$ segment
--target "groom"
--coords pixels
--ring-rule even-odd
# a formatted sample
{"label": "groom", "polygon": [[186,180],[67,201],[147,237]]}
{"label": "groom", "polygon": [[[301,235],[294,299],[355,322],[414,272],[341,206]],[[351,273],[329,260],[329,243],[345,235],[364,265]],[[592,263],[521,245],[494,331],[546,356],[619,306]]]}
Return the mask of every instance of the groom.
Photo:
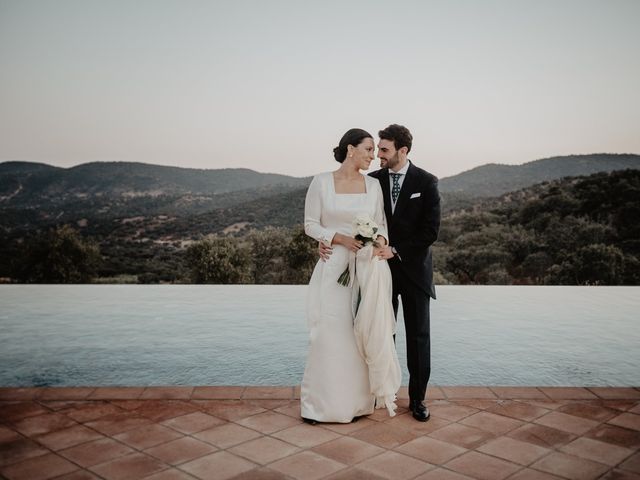
{"label": "groom", "polygon": [[429,308],[430,298],[436,298],[433,279],[431,245],[437,240],[440,222],[440,200],[436,177],[414,165],[406,158],[412,147],[412,135],[406,127],[394,124],[379,132],[378,156],[383,168],[370,174],[379,180],[382,188],[389,235],[389,244],[381,257],[388,259],[392,275],[393,291],[392,301],[396,317],[399,304],[398,295],[402,299],[407,345],[407,360],[410,377],[409,384],[409,407],[414,417],[421,422],[429,419],[429,410],[423,403],[431,370],[430,353],[430,323]]}
{"label": "groom", "polygon": [[[430,353],[430,321],[429,310],[430,298],[436,298],[433,279],[431,245],[437,240],[440,222],[440,198],[437,186],[438,182],[436,177],[411,163],[407,157],[412,145],[412,135],[406,127],[394,124],[379,132],[378,156],[381,162],[381,169],[370,174],[379,180],[384,196],[384,206],[388,225],[389,243],[380,256],[388,260],[392,276],[393,292],[392,301],[396,318],[399,304],[398,297],[402,299],[407,345],[407,360],[410,377],[409,384],[409,407],[414,418],[420,421],[427,421],[430,415],[428,408],[423,403],[431,370]],[[330,249],[324,250],[321,246],[320,253],[323,259]]]}

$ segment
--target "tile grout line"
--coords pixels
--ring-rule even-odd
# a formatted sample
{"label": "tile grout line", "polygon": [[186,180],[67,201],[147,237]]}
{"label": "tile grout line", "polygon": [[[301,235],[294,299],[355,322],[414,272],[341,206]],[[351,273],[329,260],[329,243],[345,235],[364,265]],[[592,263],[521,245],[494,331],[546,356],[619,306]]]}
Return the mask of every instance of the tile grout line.
{"label": "tile grout line", "polygon": [[[472,451],[508,462],[514,465],[521,467],[519,471],[525,468],[531,468],[530,465],[545,458],[555,452],[561,453],[579,459],[584,458],[575,455],[563,452],[560,450],[561,446],[558,447],[554,446],[545,447],[549,449],[549,452],[536,460],[525,466],[523,466],[514,462],[482,452],[478,452],[477,449],[481,447],[496,438],[504,437],[509,438],[514,438],[512,437],[507,437],[508,434],[521,427],[523,425],[520,425],[497,435],[481,429],[479,429],[492,435],[492,437],[484,441],[472,449],[467,449],[467,451],[457,456],[451,458],[446,462],[449,462],[465,453]],[[272,406],[265,408],[263,412],[256,413],[238,419],[230,420],[218,417],[208,411],[208,410],[196,407],[196,411],[206,414],[224,421],[227,424],[232,423],[252,430],[260,434],[261,437],[276,438],[271,435],[291,427],[284,427],[268,434],[260,432],[260,431],[248,426],[237,423],[240,420],[254,416],[260,415],[262,413],[270,412],[289,417],[295,418],[285,414],[284,413],[276,412],[276,409],[290,404],[286,403],[278,406]],[[603,421],[592,418],[573,415],[572,416],[582,419],[592,420],[597,422],[597,424],[585,432],[578,434],[569,433],[577,438],[591,438],[584,435],[586,435],[602,425],[606,425],[632,431],[630,429],[609,423],[611,419],[628,412],[632,407],[628,408],[625,410],[620,410],[616,408],[610,408],[602,404],[592,406],[610,410],[616,414],[615,416]],[[456,421],[452,421],[444,419],[449,424],[460,424],[461,421],[475,414],[485,412],[500,416],[507,419],[520,421],[524,425],[528,424],[535,425],[544,425],[535,423],[536,420],[554,412],[558,412],[558,408],[562,408],[562,406],[552,409],[543,408],[548,412],[540,416],[529,420],[525,420],[520,418],[507,416],[500,413],[492,412],[488,412],[488,407],[484,408],[466,407],[472,408],[476,411],[460,418]],[[101,435],[112,439],[115,441],[124,445],[128,448],[130,448],[134,451],[124,456],[130,455],[137,452],[156,458],[158,458],[146,453],[142,450],[124,443],[119,440],[114,438],[110,435],[98,431],[68,416],[76,425],[81,425],[96,432]],[[54,410],[54,408],[40,402],[55,402],[55,399],[39,399],[33,398],[31,401],[35,404],[40,406],[46,411],[41,415],[56,413],[66,416],[64,412],[65,408]],[[114,406],[121,411],[118,413],[134,413],[137,409],[128,410],[118,405],[103,399],[85,400],[76,398],[72,399],[59,400],[61,401],[78,402],[82,402],[86,401],[91,402],[105,402]],[[161,420],[155,420],[138,413],[135,414],[138,416],[144,418],[157,425],[161,425],[174,431],[175,431],[184,437],[187,436],[192,438],[193,433],[186,434],[171,427],[170,426],[161,424]],[[588,402],[598,401],[600,402],[607,399],[596,395],[597,399],[586,399],[582,398],[572,399],[571,403],[587,405],[593,405]],[[144,399],[136,400],[141,402],[150,401],[166,401],[189,402],[189,400],[174,398],[150,398],[148,399]],[[301,447],[289,443],[288,441],[277,438],[279,440],[301,450],[298,453],[306,451],[314,451],[311,449],[318,445],[310,447]],[[618,467],[631,456],[635,454],[632,452],[631,454],[620,461],[617,465],[611,466],[603,464],[608,470],[612,470]],[[257,399],[246,399],[246,401],[256,400],[254,401],[267,400],[281,400],[287,402],[295,401],[296,400],[291,398],[277,399],[264,399],[259,398]],[[386,452],[392,452],[399,447],[411,441],[409,440],[391,448],[383,447]],[[338,434],[342,437],[349,437],[356,438],[352,436],[362,428],[352,432],[342,434],[338,432],[333,432]],[[388,420],[371,419],[376,423],[370,426],[386,424]],[[259,464],[247,458],[252,464],[258,465],[258,468],[265,467],[277,461],[275,460],[264,465]],[[162,471],[173,468],[180,468],[177,466],[173,466],[159,459],[163,465],[168,466]],[[193,411],[191,412],[184,412],[173,417],[169,417],[169,419],[176,418],[197,412]],[[246,442],[240,442],[239,444],[228,447],[229,448],[222,449],[212,444],[219,451],[224,451]],[[34,438],[33,440],[44,447],[44,449],[57,455],[57,453],[44,445],[40,444]],[[497,396],[496,398],[488,400],[496,404],[503,400]],[[73,426],[69,427],[66,427],[48,432],[41,434],[44,435],[68,428],[73,428]],[[510,399],[515,402],[526,403],[526,399]],[[349,468],[359,464],[366,460],[363,460],[353,465],[347,464],[345,468]],[[413,457],[412,455],[401,452],[395,452],[420,460],[418,457]],[[32,439],[19,432],[15,432],[23,438]],[[147,448],[152,448],[156,446],[159,446],[174,440],[170,440],[162,443]],[[142,426],[140,427],[134,427],[124,432],[119,432],[118,434],[133,430],[137,428],[143,428]],[[458,405],[455,400],[450,400],[449,404],[454,405]],[[64,457],[63,458],[76,466],[76,463]],[[424,435],[425,436],[429,436],[439,428]],[[394,427],[407,431],[411,431],[399,426]],[[458,403],[469,399],[457,399]],[[239,454],[232,453],[241,458],[246,458]],[[549,399],[553,402],[557,402],[559,399]],[[20,421],[31,417],[30,415],[19,420]],[[441,465],[436,465],[436,467],[445,468],[447,468]],[[331,441],[330,439],[326,442],[322,442],[320,445]],[[80,466],[79,469],[88,470],[85,468]],[[600,464],[601,463],[591,459],[590,460]],[[563,412],[559,412],[566,415],[570,415]],[[106,463],[115,459],[100,463]],[[313,453],[318,453],[324,457],[325,456],[318,452]],[[637,403],[637,399],[633,401]],[[89,442],[84,442],[78,445]],[[288,458],[286,456],[281,458]],[[12,431],[13,428],[9,427]],[[195,391],[195,387],[192,391]],[[533,399],[534,401],[539,399]],[[39,415],[33,415],[34,417]],[[98,417],[96,420],[102,417]],[[470,428],[476,428],[475,426]],[[201,441],[203,440],[197,439],[197,440]],[[329,456],[324,458],[330,458]],[[192,460],[188,460],[186,463]],[[518,472],[514,472],[515,475]],[[4,420],[2,423],[5,424]],[[111,414],[107,414],[106,416]],[[74,447],[72,446],[68,448]],[[537,407],[540,408],[544,407]],[[369,427],[362,427],[365,428]]]}

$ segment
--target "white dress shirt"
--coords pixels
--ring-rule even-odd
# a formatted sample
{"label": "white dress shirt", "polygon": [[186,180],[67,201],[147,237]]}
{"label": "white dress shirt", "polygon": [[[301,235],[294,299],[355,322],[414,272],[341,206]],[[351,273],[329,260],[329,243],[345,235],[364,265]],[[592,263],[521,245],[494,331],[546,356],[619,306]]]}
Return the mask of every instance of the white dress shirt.
{"label": "white dress shirt", "polygon": [[400,187],[401,192],[403,182],[410,164],[408,159],[404,166],[399,171],[395,172],[391,169],[389,169],[389,175],[390,189],[389,191],[392,208],[392,214],[395,210],[395,207],[397,202],[397,198],[395,202],[394,202],[392,194],[393,188],[393,180],[392,173],[400,174],[401,175],[398,179],[398,183]]}

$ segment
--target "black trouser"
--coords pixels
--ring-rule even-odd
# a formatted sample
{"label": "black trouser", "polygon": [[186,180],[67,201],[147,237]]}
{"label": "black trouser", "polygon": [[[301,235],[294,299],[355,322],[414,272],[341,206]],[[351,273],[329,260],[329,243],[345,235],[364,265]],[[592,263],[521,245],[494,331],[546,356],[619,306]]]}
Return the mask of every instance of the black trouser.
{"label": "black trouser", "polygon": [[425,397],[431,369],[430,348],[430,318],[429,313],[430,297],[402,273],[393,274],[393,291],[392,302],[396,319],[399,303],[398,296],[402,299],[406,337],[407,364],[410,376],[408,389],[410,401],[418,400],[422,401]]}

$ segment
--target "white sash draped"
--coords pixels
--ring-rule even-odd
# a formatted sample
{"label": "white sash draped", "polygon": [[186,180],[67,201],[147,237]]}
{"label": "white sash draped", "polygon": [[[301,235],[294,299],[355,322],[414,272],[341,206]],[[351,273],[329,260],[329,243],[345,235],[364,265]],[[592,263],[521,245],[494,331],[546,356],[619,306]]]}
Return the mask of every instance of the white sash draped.
{"label": "white sash draped", "polygon": [[400,387],[402,375],[393,338],[397,328],[392,305],[392,283],[390,270],[386,261],[372,256],[372,246],[370,245],[359,250],[355,257],[355,274],[351,276],[353,282],[354,330],[358,350],[365,360],[368,367],[371,392],[376,398],[376,408],[386,407],[390,416],[395,416],[396,404],[396,394]]}

